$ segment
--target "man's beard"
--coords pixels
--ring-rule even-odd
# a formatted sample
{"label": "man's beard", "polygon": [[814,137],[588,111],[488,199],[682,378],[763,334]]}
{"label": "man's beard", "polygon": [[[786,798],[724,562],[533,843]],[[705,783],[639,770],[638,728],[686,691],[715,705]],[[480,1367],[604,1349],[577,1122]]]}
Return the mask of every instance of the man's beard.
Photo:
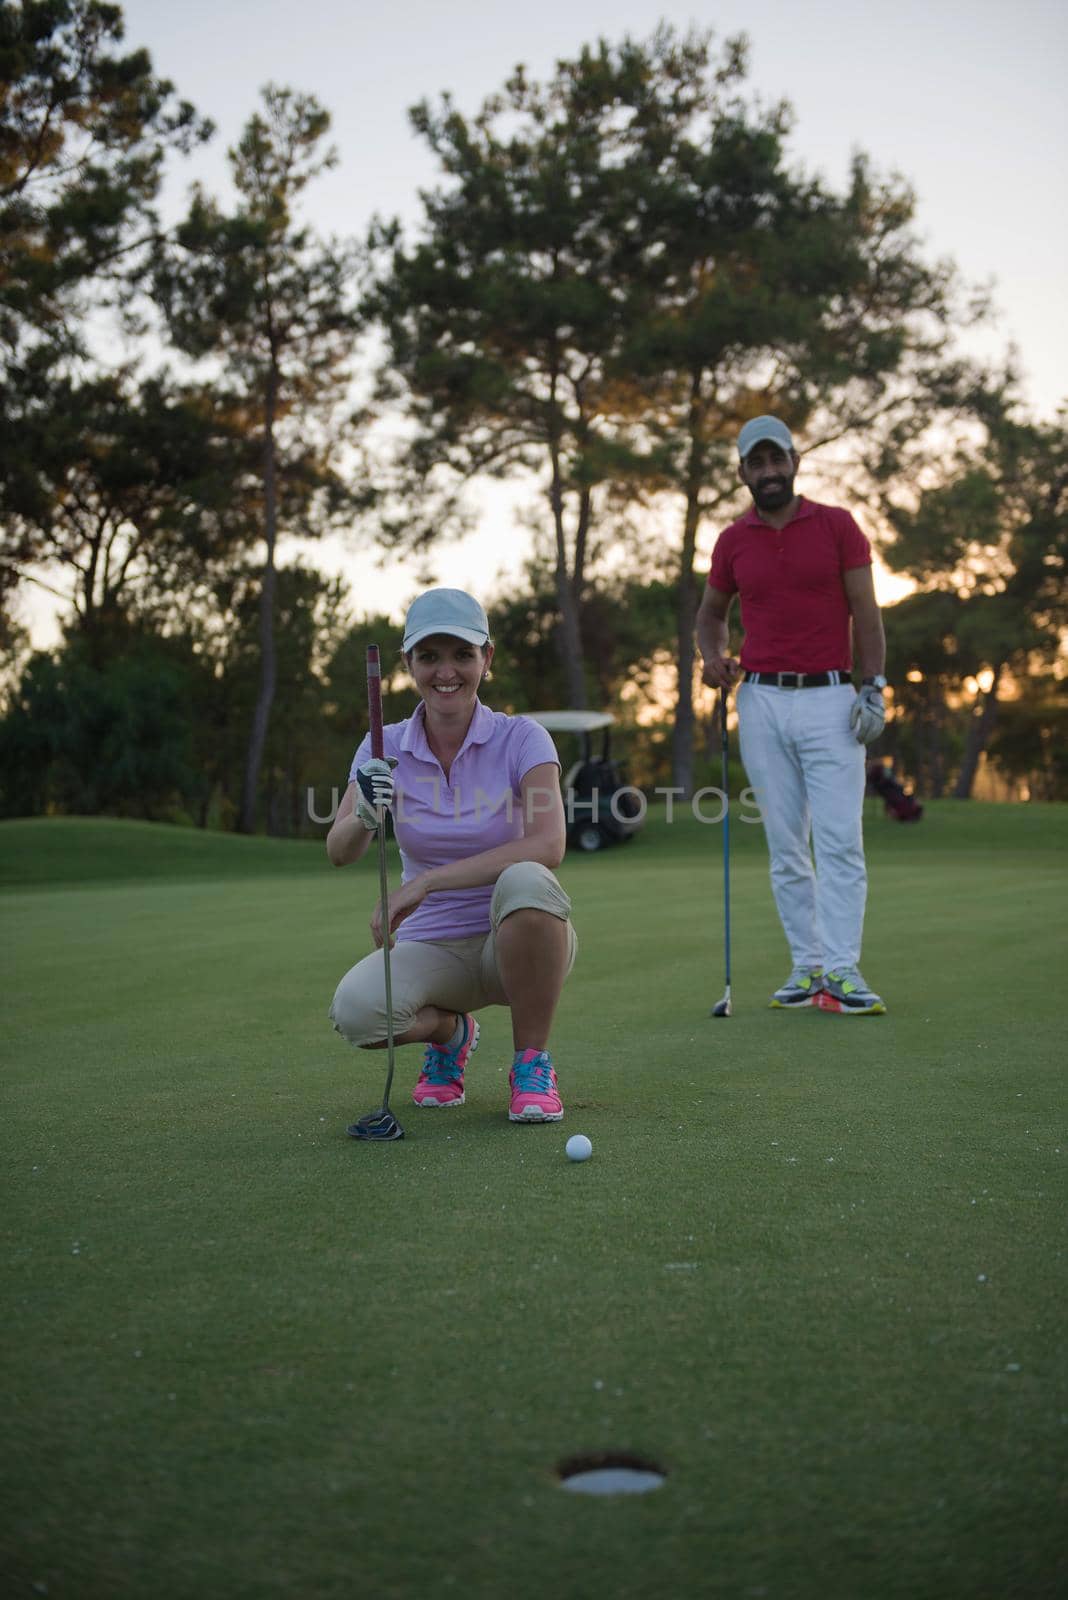
{"label": "man's beard", "polygon": [[763,479],[758,486],[751,486],[751,492],[758,509],[764,511],[777,511],[790,504],[794,496],[794,480],[792,476],[773,479]]}

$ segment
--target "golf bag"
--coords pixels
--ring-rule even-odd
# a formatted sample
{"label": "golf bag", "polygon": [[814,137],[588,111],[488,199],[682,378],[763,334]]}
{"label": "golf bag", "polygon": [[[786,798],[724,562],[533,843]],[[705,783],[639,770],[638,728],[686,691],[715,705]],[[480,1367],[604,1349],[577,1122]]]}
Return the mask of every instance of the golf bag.
{"label": "golf bag", "polygon": [[[620,767],[613,760],[602,757],[588,760],[576,765],[568,776],[568,809],[572,842],[584,850],[597,849],[601,843],[626,841],[642,825],[643,811],[641,799],[627,787]],[[600,833],[597,845],[593,841],[591,827]]]}
{"label": "golf bag", "polygon": [[902,785],[894,776],[892,770],[876,760],[867,765],[867,784],[870,791],[878,795],[883,801],[887,815],[899,821],[919,821],[923,814],[923,806]]}

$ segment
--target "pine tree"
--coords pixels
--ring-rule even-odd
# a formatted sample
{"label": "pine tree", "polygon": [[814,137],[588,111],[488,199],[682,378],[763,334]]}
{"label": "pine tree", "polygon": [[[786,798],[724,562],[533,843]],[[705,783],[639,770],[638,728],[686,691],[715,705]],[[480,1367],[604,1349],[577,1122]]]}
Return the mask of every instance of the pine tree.
{"label": "pine tree", "polygon": [[256,461],[244,488],[255,519],[247,532],[264,546],[259,605],[260,682],[249,738],[239,827],[247,833],[257,826],[259,778],[277,680],[275,633],[276,553],[280,536],[289,531],[306,536],[324,532],[352,510],[353,498],[337,468],[339,448],[353,433],[345,407],[353,342],[359,326],[349,293],[354,264],[345,245],[320,239],[297,219],[297,206],[304,188],[337,160],[333,150],[322,148],[330,117],[314,98],[271,85],[263,93],[263,109],[252,116],[229,160],[239,203],[230,214],[198,188],[187,217],[177,230],[175,247],[162,256],[155,269],[155,292],[175,345],[189,356],[211,361]]}
{"label": "pine tree", "polygon": [[[66,401],[68,390],[86,355],[89,313],[109,305],[128,308],[160,231],[154,205],[168,154],[187,151],[211,134],[211,126],[175,95],[172,83],[156,76],[147,51],[119,52],[124,32],[121,8],[94,0],[5,0],[0,5],[0,453],[0,634],[10,627],[6,603],[41,550],[41,532],[55,508],[41,504],[27,521],[30,467],[27,437],[44,435]],[[16,506],[7,494],[10,468],[20,476]],[[50,441],[47,458],[55,466],[58,440]]]}
{"label": "pine tree", "polygon": [[553,530],[556,591],[571,704],[586,704],[582,613],[598,544],[623,535],[620,507],[665,496],[680,534],[660,555],[676,589],[678,683],[673,780],[688,791],[692,778],[694,625],[700,580],[694,570],[698,529],[737,494],[733,445],[740,424],[759,411],[777,409],[798,425],[815,418],[824,434],[859,427],[890,411],[898,389],[918,393],[920,369],[942,357],[952,273],[923,263],[911,234],[912,199],[904,185],[876,181],[860,158],[844,196],[787,165],[788,108],[756,108],[744,99],[745,41],[729,39],[717,56],[709,34],[678,35],[662,26],[648,43],[599,44],[562,63],[544,86],[532,83],[522,69],[469,120],[448,101],[416,107],[412,122],[440,159],[442,184],[424,196],[419,236],[408,245],[398,224],[377,226],[370,239],[378,270],[366,306],[387,335],[378,405],[405,407],[406,494],[396,530],[410,543],[437,537],[449,524],[435,503],[432,520],[412,514],[414,504],[443,479],[460,489],[480,475],[538,474]]}
{"label": "pine tree", "polygon": [[86,293],[106,285],[122,294],[158,233],[154,205],[168,151],[186,151],[212,133],[187,102],[176,102],[172,83],[156,77],[147,51],[115,53],[125,34],[121,8],[94,0],[6,0],[0,7],[0,346],[5,361],[16,361],[27,345],[44,337],[60,348],[80,350]]}

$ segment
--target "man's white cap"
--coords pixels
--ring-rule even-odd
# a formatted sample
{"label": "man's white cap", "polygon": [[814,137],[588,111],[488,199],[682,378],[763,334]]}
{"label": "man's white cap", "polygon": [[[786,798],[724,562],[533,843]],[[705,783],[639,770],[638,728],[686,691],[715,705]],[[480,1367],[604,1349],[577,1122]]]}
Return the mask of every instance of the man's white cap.
{"label": "man's white cap", "polygon": [[474,645],[485,645],[489,638],[489,626],[486,612],[480,603],[466,592],[448,588],[427,590],[414,601],[407,612],[402,649],[406,653],[425,638],[439,634],[459,638]]}
{"label": "man's white cap", "polygon": [[763,442],[771,442],[788,452],[794,451],[794,444],[790,431],[780,419],[769,415],[753,418],[743,426],[739,434],[738,441],[739,458],[744,461],[755,446]]}

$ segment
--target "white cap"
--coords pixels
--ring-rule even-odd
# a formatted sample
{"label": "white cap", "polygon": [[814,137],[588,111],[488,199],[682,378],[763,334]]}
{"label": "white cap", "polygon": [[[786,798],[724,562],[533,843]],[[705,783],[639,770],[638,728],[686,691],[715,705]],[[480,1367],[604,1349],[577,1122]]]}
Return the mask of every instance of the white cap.
{"label": "white cap", "polygon": [[788,427],[778,418],[768,415],[763,415],[750,420],[742,428],[738,437],[738,449],[740,458],[743,462],[756,445],[763,442],[772,442],[788,452],[792,452],[795,446]]}
{"label": "white cap", "polygon": [[465,592],[455,589],[439,588],[426,591],[414,601],[407,612],[402,648],[405,653],[425,638],[438,634],[456,637],[474,645],[485,645],[489,639],[489,626],[486,612],[480,603]]}

